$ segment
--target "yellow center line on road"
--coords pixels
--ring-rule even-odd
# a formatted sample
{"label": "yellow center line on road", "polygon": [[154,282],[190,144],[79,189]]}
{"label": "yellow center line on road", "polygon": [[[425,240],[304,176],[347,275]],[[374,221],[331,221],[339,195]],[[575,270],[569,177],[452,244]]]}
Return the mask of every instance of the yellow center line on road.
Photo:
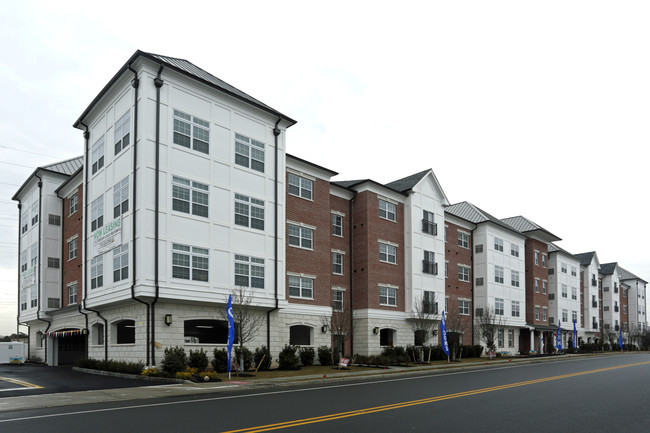
{"label": "yellow center line on road", "polygon": [[11,383],[23,386],[24,387],[40,389],[44,387],[37,385],[23,381],[15,379],[4,377],[0,377],[0,380]]}
{"label": "yellow center line on road", "polygon": [[268,431],[281,429],[322,422],[331,421],[344,418],[369,414],[384,411],[398,409],[452,399],[518,387],[592,374],[648,364],[650,364],[650,361],[592,370],[549,377],[490,387],[434,397],[362,409],[348,412],[344,412],[316,417],[296,420],[279,423],[228,431],[223,433],[251,433]]}

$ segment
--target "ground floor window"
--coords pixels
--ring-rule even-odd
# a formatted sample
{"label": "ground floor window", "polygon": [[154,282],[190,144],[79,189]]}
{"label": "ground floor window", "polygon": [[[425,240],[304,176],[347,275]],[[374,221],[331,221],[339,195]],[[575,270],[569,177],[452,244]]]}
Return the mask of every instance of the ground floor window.
{"label": "ground floor window", "polygon": [[380,333],[380,346],[392,346],[394,345],[395,337],[395,330],[387,328],[385,328],[380,330],[379,335]]}
{"label": "ground floor window", "polygon": [[123,321],[116,322],[113,326],[112,332],[113,336],[113,343],[120,344],[135,344],[135,324],[134,320],[121,320]]}
{"label": "ground floor window", "polygon": [[92,344],[95,345],[104,345],[104,341],[105,334],[104,325],[100,323],[97,323],[91,326],[91,334]]}
{"label": "ground floor window", "polygon": [[295,325],[290,327],[290,345],[311,345],[311,334],[312,328],[308,326],[302,325]]}
{"label": "ground floor window", "polygon": [[[184,343],[219,344],[227,344],[228,336],[228,322],[224,320],[200,319],[196,319],[192,320],[184,320]],[[237,339],[237,332],[235,332],[235,339]]]}

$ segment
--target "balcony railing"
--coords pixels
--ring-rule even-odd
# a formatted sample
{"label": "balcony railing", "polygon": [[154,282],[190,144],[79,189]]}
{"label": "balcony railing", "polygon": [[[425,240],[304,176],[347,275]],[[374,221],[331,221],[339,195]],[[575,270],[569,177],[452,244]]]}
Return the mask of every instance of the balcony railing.
{"label": "balcony railing", "polygon": [[436,236],[437,236],[437,224],[431,221],[424,219],[422,221],[422,231],[429,234]]}
{"label": "balcony railing", "polygon": [[593,287],[597,286],[597,283],[596,279],[592,278],[591,282],[591,286],[595,286]]}
{"label": "balcony railing", "polygon": [[615,306],[614,309],[615,312],[619,312],[619,307],[617,306]]}
{"label": "balcony railing", "polygon": [[596,308],[598,307],[598,303],[596,301],[592,301],[592,308]]}
{"label": "balcony railing", "polygon": [[598,323],[594,322],[592,322],[592,329],[598,329]]}
{"label": "balcony railing", "polygon": [[436,302],[425,301],[427,300],[423,301],[423,313],[428,314],[438,314],[438,303]]}
{"label": "balcony railing", "polygon": [[438,274],[438,267],[436,262],[432,262],[424,260],[423,261],[422,263],[423,267],[422,272],[427,274],[436,275]]}

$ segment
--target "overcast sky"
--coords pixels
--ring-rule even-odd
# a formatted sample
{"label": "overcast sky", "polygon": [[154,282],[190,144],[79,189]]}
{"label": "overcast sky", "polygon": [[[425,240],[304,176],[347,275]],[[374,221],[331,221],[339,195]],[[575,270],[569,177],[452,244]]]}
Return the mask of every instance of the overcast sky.
{"label": "overcast sky", "polygon": [[114,1],[91,7],[89,2],[22,1],[4,3],[0,21],[0,252],[0,335],[15,332],[17,307],[17,208],[11,197],[36,167],[83,154],[83,134],[70,126],[136,49],[185,59],[298,121],[287,133],[287,152],[340,173],[336,180],[370,178],[383,184],[432,167],[451,204],[467,200],[499,218],[523,215],[563,239],[558,245],[572,253],[596,251],[602,263],[614,261],[646,280],[650,280],[648,177],[648,156],[650,105],[650,3],[643,1],[422,1],[341,1],[133,2]]}

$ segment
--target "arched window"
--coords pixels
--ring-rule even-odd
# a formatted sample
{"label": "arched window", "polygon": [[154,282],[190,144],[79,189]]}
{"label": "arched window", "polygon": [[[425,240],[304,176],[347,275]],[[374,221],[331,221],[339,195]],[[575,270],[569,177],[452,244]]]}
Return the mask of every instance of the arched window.
{"label": "arched window", "polygon": [[104,324],[100,323],[94,323],[91,328],[91,337],[92,345],[104,345],[105,337],[105,333]]}
{"label": "arched window", "polygon": [[41,348],[39,347],[43,347],[43,336],[44,336],[43,332],[39,331],[36,333],[35,340],[35,346]]}
{"label": "arched window", "polygon": [[313,328],[303,325],[295,325],[290,327],[290,345],[311,345],[311,337]]}
{"label": "arched window", "polygon": [[112,332],[111,342],[115,344],[135,344],[135,321],[127,319],[128,320],[122,320],[114,323],[111,330]]}
{"label": "arched window", "polygon": [[380,346],[392,346],[394,345],[395,335],[395,330],[387,328],[384,328],[380,330]]}
{"label": "arched window", "polygon": [[[200,319],[184,320],[184,343],[217,344],[227,344],[228,334],[228,322],[224,320]],[[237,341],[238,334],[235,328],[235,341]]]}

